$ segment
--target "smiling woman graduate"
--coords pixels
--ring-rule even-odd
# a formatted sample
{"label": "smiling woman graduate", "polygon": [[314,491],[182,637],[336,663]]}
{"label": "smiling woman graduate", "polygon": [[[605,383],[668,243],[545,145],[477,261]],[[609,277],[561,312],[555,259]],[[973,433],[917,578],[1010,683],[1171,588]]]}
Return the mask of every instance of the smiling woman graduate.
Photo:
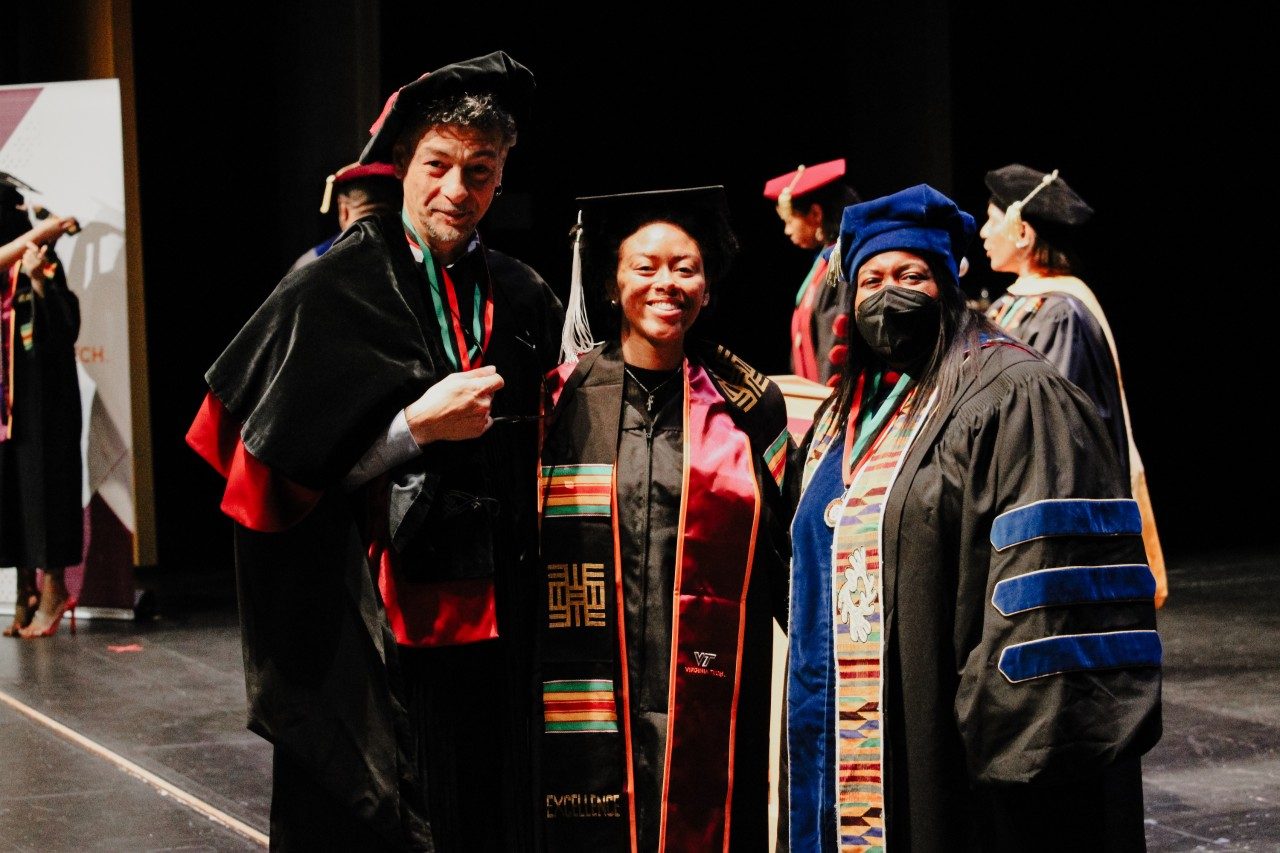
{"label": "smiling woman graduate", "polygon": [[[560,851],[767,850],[767,759],[772,617],[785,618],[788,504],[784,496],[789,439],[782,393],[768,379],[720,347],[690,342],[688,334],[735,249],[721,186],[579,199],[578,259],[564,342],[566,361],[553,375],[554,411],[542,454],[543,607],[538,648],[543,714],[540,740],[541,798],[546,849]],[[591,346],[585,293],[606,294],[607,342]]]}

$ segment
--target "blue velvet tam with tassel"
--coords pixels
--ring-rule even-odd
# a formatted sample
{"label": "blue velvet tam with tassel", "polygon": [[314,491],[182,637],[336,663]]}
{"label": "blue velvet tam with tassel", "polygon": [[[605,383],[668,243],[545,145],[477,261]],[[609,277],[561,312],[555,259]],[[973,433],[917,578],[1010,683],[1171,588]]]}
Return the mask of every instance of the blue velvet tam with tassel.
{"label": "blue velvet tam with tassel", "polygon": [[948,273],[953,286],[958,286],[960,263],[975,233],[975,220],[971,215],[959,209],[955,202],[927,184],[920,184],[892,194],[844,208],[838,251],[842,259],[842,272],[847,281],[856,282],[857,269],[873,256],[888,251],[900,250],[919,254],[932,261],[935,274]]}

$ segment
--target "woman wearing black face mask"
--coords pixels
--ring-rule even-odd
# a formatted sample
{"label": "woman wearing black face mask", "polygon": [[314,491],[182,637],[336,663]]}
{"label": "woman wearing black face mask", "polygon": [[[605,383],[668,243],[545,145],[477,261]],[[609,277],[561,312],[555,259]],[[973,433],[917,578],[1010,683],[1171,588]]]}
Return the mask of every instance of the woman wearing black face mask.
{"label": "woman wearing black face mask", "polygon": [[799,450],[803,455],[802,493],[794,522],[788,686],[789,836],[791,850],[1144,849],[1139,757],[1158,740],[1161,648],[1152,603],[1154,579],[1144,562],[1140,520],[1111,441],[1090,400],[1042,359],[966,308],[957,281],[957,264],[974,232],[974,220],[936,190],[924,185],[845,209],[838,252],[841,274],[856,287],[847,374]]}

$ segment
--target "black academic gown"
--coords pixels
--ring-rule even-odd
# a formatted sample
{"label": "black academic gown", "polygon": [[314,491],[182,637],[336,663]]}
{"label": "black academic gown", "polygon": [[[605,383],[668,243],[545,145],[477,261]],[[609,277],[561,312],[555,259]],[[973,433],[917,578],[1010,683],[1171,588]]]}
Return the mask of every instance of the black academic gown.
{"label": "black academic gown", "polygon": [[[1047,293],[1036,311],[1019,313],[1004,330],[1045,356],[1065,377],[1086,393],[1093,402],[1106,427],[1128,478],[1129,460],[1129,442],[1114,359],[1103,330],[1091,312],[1075,297],[1062,293]],[[1015,295],[1005,294],[987,310],[989,316],[996,316],[1005,305],[1019,298]]]}
{"label": "black academic gown", "polygon": [[[640,371],[645,387],[654,390],[652,411],[648,410],[648,392],[622,368],[620,349],[611,344],[600,354],[588,383],[623,380],[623,400],[617,447],[618,542],[621,555],[636,808],[637,850],[658,850],[668,729],[675,572],[682,491],[684,383],[679,373],[665,383],[662,376]],[[730,851],[768,851],[769,720],[774,618],[785,625],[791,504],[770,481],[762,459],[755,460],[763,500],[753,569],[747,593],[734,756]],[[785,424],[780,393],[772,385],[743,429],[751,434],[753,425],[768,424],[774,434]]]}
{"label": "black academic gown", "polygon": [[[532,421],[497,424],[476,441],[439,443],[391,474],[392,523],[400,519],[396,540],[414,539],[401,550],[401,564],[409,575],[446,580],[493,576],[499,638],[481,643],[430,648],[401,648],[409,712],[417,736],[419,765],[424,767],[433,833],[439,850],[506,853],[530,849],[533,843],[530,706],[536,584],[536,482],[539,426]],[[499,253],[474,251],[449,268],[455,281],[473,281],[487,263],[495,288],[494,332],[483,363],[494,366],[507,384],[495,397],[494,416],[538,414],[543,394],[542,376],[556,364],[563,317],[559,302],[533,270]],[[451,515],[431,512],[430,507],[472,496],[483,502],[481,511]],[[437,478],[434,500],[404,499]],[[414,506],[427,508],[420,519]]]}
{"label": "black academic gown", "polygon": [[[629,677],[632,696],[632,721],[639,851],[657,850],[667,735],[667,714],[671,661],[674,574],[682,471],[682,386],[678,380],[665,388],[665,402],[656,404],[653,417],[645,413],[646,395],[630,379],[627,383],[618,455],[618,510],[629,522],[619,528],[623,568]],[[767,851],[768,739],[773,632],[771,620],[775,613],[785,619],[785,567],[772,538],[781,534],[776,529],[764,537],[762,569],[748,593],[735,762],[735,783],[731,849],[735,851]]]}
{"label": "black academic gown", "polygon": [[[809,319],[807,332],[813,348],[813,354],[817,372],[815,381],[834,386],[843,370],[845,358],[843,347],[845,336],[844,330],[849,320],[848,314],[852,299],[849,283],[843,281],[833,286],[827,283],[824,275],[821,279],[808,285],[816,289]],[[821,250],[819,255],[829,258],[833,247],[829,246]],[[798,373],[795,356],[793,351],[792,362],[792,373]]]}
{"label": "black academic gown", "polygon": [[[44,296],[36,296],[26,275],[19,274],[13,309],[13,326],[2,333],[12,361],[12,374],[3,378],[6,386],[12,381],[12,438],[0,443],[0,565],[25,567],[60,568],[81,563],[83,550],[82,465],[80,446],[82,411],[74,348],[80,327],[79,300],[68,288],[61,264],[44,285]],[[25,342],[24,326],[29,328],[29,346]]]}
{"label": "black academic gown", "polygon": [[[450,850],[520,849],[511,839],[527,836],[527,825],[493,816],[526,814],[529,793],[526,768],[527,665],[511,651],[531,645],[521,637],[519,566],[509,558],[532,544],[536,432],[528,425],[494,429],[478,440],[436,447],[349,495],[340,481],[401,410],[450,371],[425,294],[427,277],[408,249],[398,219],[369,217],[355,223],[323,257],[286,277],[205,376],[212,392],[234,422],[245,450],[281,478],[320,495],[318,504],[289,529],[259,532],[237,524],[235,547],[251,728],[276,746],[276,785],[273,794],[272,843],[286,849],[431,849]],[[430,649],[409,657],[397,651],[367,557],[371,531],[378,531],[420,578],[495,577],[501,640],[433,657]],[[496,324],[486,363],[496,364],[508,383],[495,399],[494,415],[535,413],[541,394],[541,362],[555,360],[553,342],[561,321],[559,302],[531,268],[483,248],[492,278]],[[452,548],[453,530],[430,511],[437,497],[464,486],[474,494],[479,481],[502,509],[486,532],[506,549]],[[470,725],[449,697],[468,698],[468,682],[454,677],[486,680],[486,695],[501,697],[501,706]],[[457,776],[459,762],[467,765],[497,798],[471,798]],[[515,756],[515,766],[483,760],[494,753]],[[527,507],[507,496],[527,491]],[[428,832],[423,811],[439,829]]]}
{"label": "black academic gown", "polygon": [[[1013,683],[998,669],[1004,649],[1048,637],[1155,629],[1155,617],[1140,535],[1054,535],[996,549],[992,533],[996,517],[1018,507],[1063,500],[1112,501],[1129,498],[1129,487],[1091,402],[1044,361],[1019,347],[998,343],[979,352],[977,376],[967,373],[950,405],[932,415],[917,435],[888,494],[883,515],[883,604],[886,640],[882,670],[885,798],[888,848],[897,851],[1144,850],[1140,758],[1160,737],[1160,667],[1148,665],[1107,667],[1061,673]],[[795,520],[788,705],[792,850],[838,850],[831,799],[835,737],[828,712],[834,687],[828,666],[831,613],[830,532],[820,519],[828,497],[815,491],[821,468],[800,503]],[[996,583],[1052,567],[1140,565],[1148,586],[1136,598],[1081,600],[1004,616],[995,606]]]}

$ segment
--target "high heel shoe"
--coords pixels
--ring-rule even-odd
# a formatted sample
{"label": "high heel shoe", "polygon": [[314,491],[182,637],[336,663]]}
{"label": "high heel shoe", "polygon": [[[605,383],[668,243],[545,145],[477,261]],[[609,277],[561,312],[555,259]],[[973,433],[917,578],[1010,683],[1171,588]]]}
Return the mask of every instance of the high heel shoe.
{"label": "high heel shoe", "polygon": [[[33,589],[28,591],[19,591],[14,606],[13,622],[0,633],[7,637],[19,637],[21,630],[29,625],[38,608],[39,600],[38,594]],[[25,604],[21,602],[25,597]]]}
{"label": "high heel shoe", "polygon": [[50,624],[41,631],[33,630],[35,619],[31,620],[34,624],[20,631],[20,636],[25,639],[29,638],[50,637],[56,634],[64,615],[70,611],[70,633],[74,636],[76,632],[76,620],[75,611],[78,601],[76,597],[67,597],[62,603],[52,617]]}

